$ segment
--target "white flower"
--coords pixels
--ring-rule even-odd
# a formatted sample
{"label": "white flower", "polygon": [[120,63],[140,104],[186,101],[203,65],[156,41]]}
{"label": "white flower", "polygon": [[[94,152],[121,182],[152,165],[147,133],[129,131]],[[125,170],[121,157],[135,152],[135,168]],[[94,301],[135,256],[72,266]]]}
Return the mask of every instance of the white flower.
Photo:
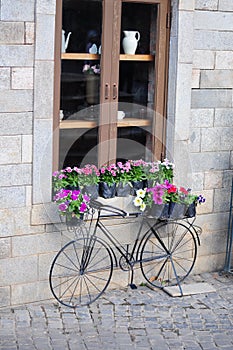
{"label": "white flower", "polygon": [[138,197],[136,197],[133,202],[136,207],[140,207],[143,203],[142,198]]}
{"label": "white flower", "polygon": [[146,204],[143,202],[140,207],[141,212],[142,211],[145,211],[146,207]]}
{"label": "white flower", "polygon": [[137,197],[144,198],[146,193],[146,191],[142,189],[140,189],[136,191]]}

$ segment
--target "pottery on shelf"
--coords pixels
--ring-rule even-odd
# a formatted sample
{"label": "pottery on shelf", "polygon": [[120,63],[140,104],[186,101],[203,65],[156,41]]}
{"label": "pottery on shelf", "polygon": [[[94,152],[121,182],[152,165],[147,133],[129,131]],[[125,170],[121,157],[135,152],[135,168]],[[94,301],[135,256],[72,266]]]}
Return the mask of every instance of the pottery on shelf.
{"label": "pottery on shelf", "polygon": [[130,31],[126,30],[128,31],[123,31],[123,32],[125,36],[123,39],[122,43],[123,49],[125,54],[130,54],[134,55],[136,51],[139,39],[140,39],[140,33],[137,31]]}

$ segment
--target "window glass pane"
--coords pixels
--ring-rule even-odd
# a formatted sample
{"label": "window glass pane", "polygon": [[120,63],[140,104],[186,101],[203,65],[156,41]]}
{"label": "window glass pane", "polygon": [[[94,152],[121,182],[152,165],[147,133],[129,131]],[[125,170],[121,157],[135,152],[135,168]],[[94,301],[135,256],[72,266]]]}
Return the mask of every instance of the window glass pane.
{"label": "window glass pane", "polygon": [[[120,63],[119,74],[119,101],[118,110],[123,110],[125,114],[125,119],[138,120],[138,127],[133,126],[129,127],[119,126],[118,135],[117,158],[121,158],[121,150],[125,148],[127,154],[125,154],[126,158],[133,159],[140,157],[145,158],[150,158],[151,154],[151,133],[153,122],[153,115],[155,96],[155,61],[157,10],[157,5],[153,4],[129,3],[123,1],[122,6]],[[127,147],[124,146],[127,138],[130,140]]]}
{"label": "window glass pane", "polygon": [[[62,42],[61,49],[62,53],[61,70],[61,79],[60,118],[62,119],[60,133],[60,168],[67,166],[79,166],[85,158],[88,163],[87,153],[93,164],[97,162],[98,129],[97,125],[99,117],[100,81],[101,34],[102,22],[102,0],[63,0],[62,21]],[[64,122],[76,122],[76,124],[70,124],[70,127],[64,126]]]}

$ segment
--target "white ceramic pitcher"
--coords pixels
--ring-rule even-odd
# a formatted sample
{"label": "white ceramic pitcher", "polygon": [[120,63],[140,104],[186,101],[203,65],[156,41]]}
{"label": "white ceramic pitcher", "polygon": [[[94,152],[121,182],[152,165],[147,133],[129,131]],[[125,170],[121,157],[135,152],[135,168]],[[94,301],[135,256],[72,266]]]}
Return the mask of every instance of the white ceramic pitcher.
{"label": "white ceramic pitcher", "polygon": [[140,33],[137,31],[130,31],[126,30],[128,31],[123,31],[123,32],[125,36],[123,39],[122,43],[123,49],[125,54],[135,54],[137,48],[138,42],[140,39]]}
{"label": "white ceramic pitcher", "polygon": [[66,39],[65,38],[65,32],[62,28],[62,39],[61,50],[64,54],[65,53],[68,46],[69,40],[71,33],[72,32],[69,32]]}

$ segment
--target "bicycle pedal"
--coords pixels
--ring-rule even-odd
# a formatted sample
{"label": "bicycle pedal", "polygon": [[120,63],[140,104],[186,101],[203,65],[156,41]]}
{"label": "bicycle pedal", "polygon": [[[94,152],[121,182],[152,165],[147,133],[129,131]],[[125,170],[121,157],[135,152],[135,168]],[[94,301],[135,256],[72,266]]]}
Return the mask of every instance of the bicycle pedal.
{"label": "bicycle pedal", "polygon": [[137,289],[137,286],[134,284],[132,283],[128,285],[131,287],[129,288],[133,289]]}

